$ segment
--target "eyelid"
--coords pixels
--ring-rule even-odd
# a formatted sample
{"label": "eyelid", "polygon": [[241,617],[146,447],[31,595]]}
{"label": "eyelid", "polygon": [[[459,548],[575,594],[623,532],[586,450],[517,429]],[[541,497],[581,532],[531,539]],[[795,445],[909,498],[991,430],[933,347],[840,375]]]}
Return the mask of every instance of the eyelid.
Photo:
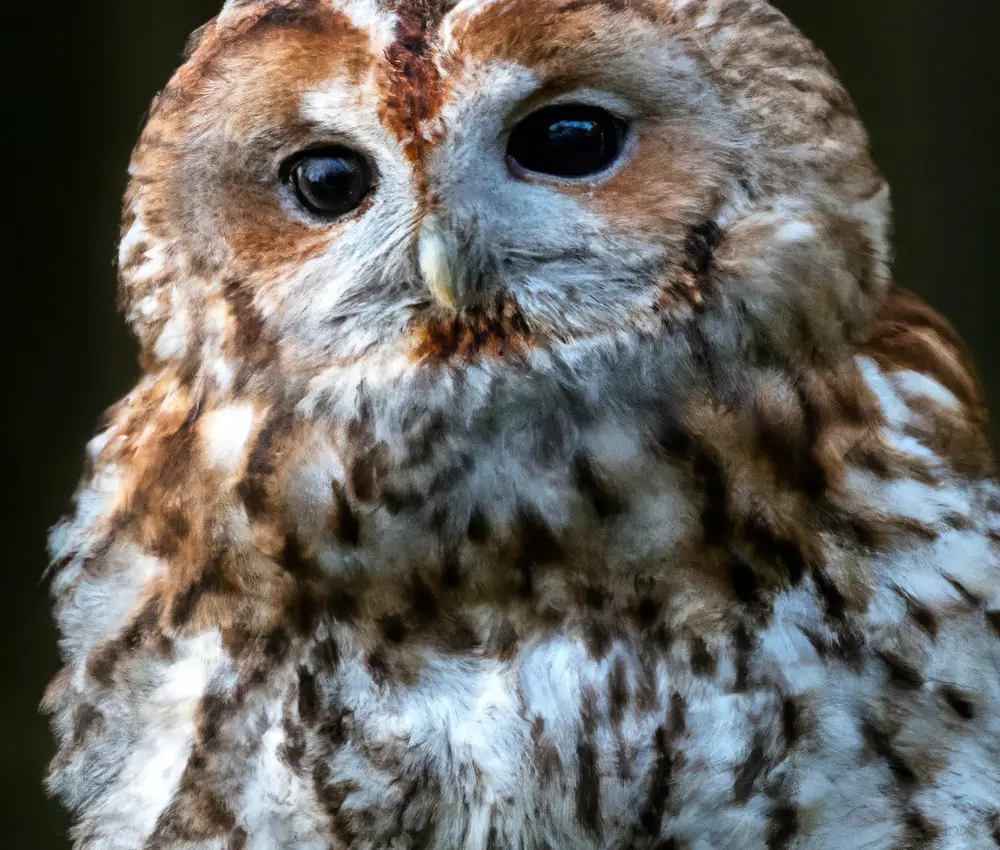
{"label": "eyelid", "polygon": [[629,102],[614,93],[591,89],[581,89],[569,86],[547,86],[537,90],[526,98],[520,101],[506,117],[502,126],[502,135],[509,135],[516,126],[531,115],[549,107],[572,104],[602,108],[627,124],[632,125],[637,119],[636,110]]}
{"label": "eyelid", "polygon": [[316,132],[298,127],[293,139],[285,140],[270,151],[274,170],[283,175],[287,173],[287,169],[304,156],[331,149],[343,148],[359,154],[365,158],[374,174],[377,159],[371,147],[348,133]]}
{"label": "eyelid", "polygon": [[380,173],[376,159],[368,152],[359,146],[350,144],[350,140],[337,140],[319,141],[314,145],[308,145],[287,153],[279,159],[277,170],[280,181],[284,183],[289,179],[295,166],[308,156],[341,150],[360,156],[366,164],[371,181],[371,189],[376,188],[380,180]]}

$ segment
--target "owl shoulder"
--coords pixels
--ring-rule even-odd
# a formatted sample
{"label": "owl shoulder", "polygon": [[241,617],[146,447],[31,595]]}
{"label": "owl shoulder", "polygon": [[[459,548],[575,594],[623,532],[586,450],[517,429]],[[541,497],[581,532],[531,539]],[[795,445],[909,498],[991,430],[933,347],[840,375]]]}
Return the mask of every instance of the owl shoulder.
{"label": "owl shoulder", "polygon": [[878,376],[871,384],[892,426],[906,438],[917,440],[962,476],[974,479],[993,477],[994,467],[989,435],[989,417],[985,394],[970,350],[954,327],[941,315],[914,293],[897,286],[892,288],[859,352],[859,356],[869,367],[869,374]]}

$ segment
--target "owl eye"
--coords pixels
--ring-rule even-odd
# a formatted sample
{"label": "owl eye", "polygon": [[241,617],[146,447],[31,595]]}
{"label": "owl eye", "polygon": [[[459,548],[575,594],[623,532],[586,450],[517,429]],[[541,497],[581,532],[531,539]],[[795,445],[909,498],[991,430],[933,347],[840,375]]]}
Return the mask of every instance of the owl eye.
{"label": "owl eye", "polygon": [[323,218],[334,218],[345,215],[358,207],[371,189],[372,182],[370,166],[362,155],[347,148],[331,147],[306,153],[293,160],[287,170],[286,180],[293,188],[300,204],[312,213]]}
{"label": "owl eye", "polygon": [[626,122],[598,107],[576,104],[565,104],[544,108],[532,114],[515,127],[510,137],[508,148],[508,158],[525,171],[565,178],[579,178],[602,172],[617,159],[621,152],[627,128]]}

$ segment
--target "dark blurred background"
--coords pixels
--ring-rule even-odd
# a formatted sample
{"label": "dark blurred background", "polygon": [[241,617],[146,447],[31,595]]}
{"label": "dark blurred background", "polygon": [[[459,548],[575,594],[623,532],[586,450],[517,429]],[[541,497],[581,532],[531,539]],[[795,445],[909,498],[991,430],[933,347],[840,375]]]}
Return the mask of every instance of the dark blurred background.
{"label": "dark blurred background", "polygon": [[[3,344],[8,346],[3,424],[11,433],[4,443],[14,473],[3,478],[9,496],[4,538],[12,542],[1,587],[0,744],[0,844],[18,850],[68,848],[64,816],[44,795],[41,777],[52,750],[47,727],[35,708],[58,662],[46,591],[41,584],[46,529],[65,509],[82,465],[82,451],[102,411],[126,391],[136,375],[134,346],[116,312],[113,261],[126,163],[147,104],[175,67],[189,31],[216,13],[221,0],[58,0],[54,2],[9,4],[0,14],[0,29],[5,37],[2,109],[7,157],[4,258],[10,271],[3,284]],[[777,0],[779,5],[831,56],[853,94],[871,132],[876,157],[895,189],[897,278],[947,314],[972,345],[996,410],[1000,409],[1000,277],[996,274],[998,169],[996,135],[1000,122],[1000,66],[995,45],[1000,35],[1000,2],[975,0]]]}

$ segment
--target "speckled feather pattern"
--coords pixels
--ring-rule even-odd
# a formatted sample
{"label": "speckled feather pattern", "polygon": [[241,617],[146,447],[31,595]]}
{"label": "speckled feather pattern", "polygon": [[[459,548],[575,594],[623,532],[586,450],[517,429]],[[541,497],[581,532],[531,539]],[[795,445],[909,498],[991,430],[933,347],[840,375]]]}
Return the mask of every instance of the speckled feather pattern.
{"label": "speckled feather pattern", "polygon": [[[762,0],[235,0],[193,37],[186,62],[156,101],[132,162],[121,249],[122,305],[142,344],[143,377],[92,442],[72,515],[53,530],[51,579],[65,665],[44,698],[60,744],[49,785],[74,812],[77,850],[706,850],[710,848],[995,848],[1000,846],[1000,506],[980,389],[962,342],[944,320],[889,279],[889,191],[869,158],[864,130],[828,63]],[[559,99],[610,106],[630,118],[634,147],[612,172],[578,185],[514,178],[503,163],[504,138],[521,115]],[[377,188],[356,214],[330,226],[295,209],[276,176],[289,154],[333,140],[363,149],[376,165]],[[432,224],[463,301],[447,309],[430,298],[417,255],[419,232]]]}

